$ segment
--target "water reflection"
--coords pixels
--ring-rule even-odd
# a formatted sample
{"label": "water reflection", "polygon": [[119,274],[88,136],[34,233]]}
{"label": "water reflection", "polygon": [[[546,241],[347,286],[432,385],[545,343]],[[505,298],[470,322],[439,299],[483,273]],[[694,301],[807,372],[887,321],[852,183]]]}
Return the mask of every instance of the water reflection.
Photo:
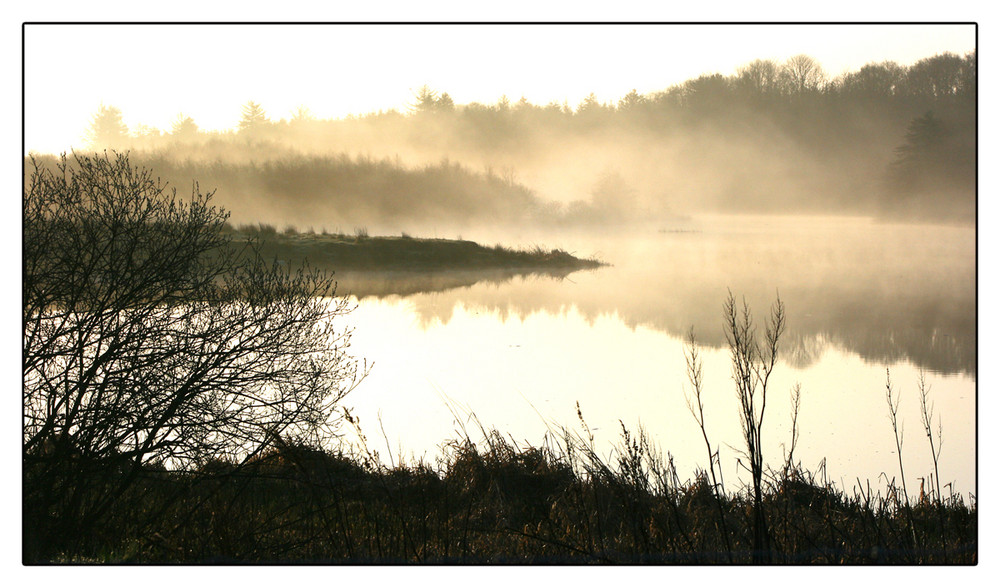
{"label": "water reflection", "polygon": [[546,278],[558,281],[574,272],[570,269],[505,269],[430,271],[345,271],[336,273],[338,288],[338,294],[363,299],[370,297],[380,298],[392,296],[410,296],[418,294],[438,293],[458,289],[467,289],[473,285],[480,284],[495,288],[511,282],[516,278]]}
{"label": "water reflection", "polygon": [[[458,304],[446,322],[435,318],[424,324],[409,300],[368,300],[359,306],[353,351],[376,361],[372,374],[348,401],[370,439],[379,438],[380,454],[434,458],[441,443],[468,427],[478,442],[476,425],[458,421],[449,405],[474,412],[480,421],[521,443],[541,444],[546,434],[558,434],[560,427],[578,428],[577,401],[601,451],[609,456],[624,424],[633,431],[640,425],[674,458],[680,474],[690,476],[707,462],[699,430],[688,408],[683,340],[647,327],[630,327],[615,313],[588,318],[571,306],[556,313],[541,311],[515,317]],[[770,466],[779,468],[790,439],[790,389],[801,382],[803,392],[796,457],[813,472],[823,463],[830,480],[849,490],[855,479],[876,481],[883,472],[892,477],[899,471],[884,396],[885,366],[870,365],[855,355],[828,347],[808,368],[781,363],[774,373],[764,440],[764,453]],[[975,383],[966,376],[929,374],[928,381],[945,438],[941,458],[943,481],[963,493],[975,491]],[[741,443],[738,413],[726,349],[703,349],[706,422],[712,443],[721,449],[727,485],[734,490],[749,478],[737,465]],[[905,422],[904,463],[908,476],[925,476],[933,469],[920,422],[916,390],[917,368],[908,363],[892,363],[891,368],[896,389],[902,394],[900,417]]]}
{"label": "water reflection", "polygon": [[671,452],[682,475],[705,466],[704,446],[685,399],[684,335],[692,325],[704,350],[707,422],[712,441],[724,452],[727,484],[735,489],[746,476],[737,466],[740,431],[720,315],[728,289],[745,298],[761,320],[778,291],[787,308],[788,328],[769,406],[765,451],[772,466],[779,465],[790,435],[789,391],[796,382],[802,383],[801,440],[795,454],[813,471],[823,464],[830,479],[848,490],[855,481],[897,476],[898,466],[885,403],[885,367],[889,366],[902,397],[901,417],[905,423],[904,466],[909,476],[925,476],[932,468],[919,418],[916,384],[919,369],[926,370],[944,435],[941,480],[960,492],[975,491],[976,334],[975,329],[975,232],[972,228],[881,225],[862,219],[703,218],[686,232],[649,232],[625,236],[523,235],[512,245],[553,244],[584,255],[597,254],[613,266],[557,276],[470,272],[424,275],[340,276],[342,292],[351,291],[362,301],[351,318],[356,328],[353,352],[375,362],[375,369],[350,400],[371,438],[383,428],[389,453],[432,457],[441,443],[462,429],[448,403],[473,410],[483,423],[517,439],[539,444],[552,425],[573,427],[577,423],[576,402],[608,452],[624,424],[634,430],[640,422],[664,449]]}
{"label": "water reflection", "polygon": [[936,373],[976,375],[974,230],[968,228],[882,225],[859,219],[809,221],[781,219],[736,220],[722,217],[702,220],[698,231],[668,233],[655,232],[626,238],[580,239],[576,250],[599,251],[612,267],[552,276],[526,275],[515,272],[449,272],[431,275],[344,275],[340,285],[360,297],[408,296],[425,325],[434,318],[446,322],[457,304],[521,317],[540,312],[557,313],[572,304],[588,320],[614,312],[630,327],[647,326],[680,338],[693,326],[703,344],[719,347],[724,343],[719,316],[728,288],[763,312],[779,292],[787,307],[789,320],[786,350],[794,364],[807,367],[832,345],[879,365],[906,360]]}

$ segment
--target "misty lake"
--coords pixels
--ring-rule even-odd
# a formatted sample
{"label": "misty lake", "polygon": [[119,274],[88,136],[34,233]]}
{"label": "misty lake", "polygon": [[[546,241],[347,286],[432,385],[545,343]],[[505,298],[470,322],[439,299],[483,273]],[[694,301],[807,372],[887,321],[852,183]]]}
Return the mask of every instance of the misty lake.
{"label": "misty lake", "polygon": [[353,294],[359,307],[345,319],[354,330],[351,353],[375,364],[370,375],[346,400],[372,447],[384,460],[438,455],[442,442],[459,437],[464,426],[474,442],[482,439],[478,426],[463,419],[471,411],[486,428],[495,428],[522,444],[542,444],[547,431],[580,430],[576,403],[605,456],[621,438],[621,422],[634,433],[640,425],[673,457],[682,481],[708,465],[704,443],[686,400],[690,391],[685,368],[685,336],[692,326],[702,349],[706,426],[711,442],[719,447],[727,486],[737,488],[749,480],[749,472],[736,466],[742,444],[736,398],[723,331],[722,308],[728,292],[746,299],[761,326],[777,293],[786,305],[787,327],[768,397],[763,439],[765,462],[779,468],[791,436],[791,388],[802,384],[797,462],[848,491],[859,481],[882,487],[881,474],[899,480],[899,469],[886,400],[886,367],[900,396],[904,465],[911,494],[934,469],[921,420],[917,384],[919,370],[924,371],[942,437],[940,468],[942,486],[966,495],[976,491],[975,449],[976,373],[975,228],[968,226],[886,224],[865,218],[703,216],[659,228],[593,234],[465,232],[464,237],[486,244],[559,247],[582,257],[595,256],[612,265],[563,277],[438,277],[425,284],[340,274],[339,294]]}

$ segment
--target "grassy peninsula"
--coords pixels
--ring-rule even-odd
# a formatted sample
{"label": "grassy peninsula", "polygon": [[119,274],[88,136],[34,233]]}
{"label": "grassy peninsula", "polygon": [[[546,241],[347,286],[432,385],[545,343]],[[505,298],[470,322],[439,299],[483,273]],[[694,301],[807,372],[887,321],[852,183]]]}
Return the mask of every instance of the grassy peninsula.
{"label": "grassy peninsula", "polygon": [[357,229],[354,234],[320,232],[300,232],[291,227],[280,232],[271,224],[227,226],[232,235],[232,243],[237,245],[249,239],[259,243],[262,256],[295,266],[307,261],[313,267],[352,271],[375,271],[400,270],[426,272],[453,270],[513,270],[562,272],[596,268],[606,264],[594,259],[582,259],[560,249],[547,249],[537,246],[527,249],[510,248],[500,245],[489,247],[467,240],[412,237],[404,233],[399,236],[369,236],[366,229]]}

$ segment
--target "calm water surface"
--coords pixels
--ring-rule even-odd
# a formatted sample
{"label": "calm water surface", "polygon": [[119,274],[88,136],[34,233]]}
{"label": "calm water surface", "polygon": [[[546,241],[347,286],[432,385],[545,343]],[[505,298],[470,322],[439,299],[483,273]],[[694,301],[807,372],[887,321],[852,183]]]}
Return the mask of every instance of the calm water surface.
{"label": "calm water surface", "polygon": [[[737,466],[741,441],[736,399],[722,327],[722,305],[729,291],[748,302],[760,324],[777,294],[785,302],[788,327],[768,398],[764,438],[765,458],[778,468],[791,436],[790,388],[801,383],[800,438],[795,454],[802,465],[850,490],[859,479],[884,488],[880,473],[898,479],[898,465],[885,396],[886,367],[901,398],[900,417],[904,426],[903,458],[910,492],[934,469],[920,418],[916,379],[923,369],[943,438],[940,462],[942,482],[965,494],[975,491],[976,334],[975,329],[975,230],[970,227],[891,225],[858,218],[700,217],[671,227],[605,235],[463,235],[480,242],[561,247],[582,256],[596,255],[613,266],[557,278],[465,275],[439,276],[432,280],[341,276],[340,293],[351,292],[360,302],[347,321],[355,328],[351,352],[375,364],[371,374],[348,399],[368,439],[381,455],[434,458],[442,442],[457,437],[465,424],[455,417],[474,412],[479,421],[522,442],[539,445],[550,428],[580,429],[575,404],[609,457],[624,425],[634,431],[640,424],[675,461],[682,480],[708,465],[701,434],[687,406],[684,337],[693,326],[704,362],[705,410],[709,438],[721,451],[727,485],[735,488],[749,479]],[[470,426],[474,442],[480,438],[477,426]]]}

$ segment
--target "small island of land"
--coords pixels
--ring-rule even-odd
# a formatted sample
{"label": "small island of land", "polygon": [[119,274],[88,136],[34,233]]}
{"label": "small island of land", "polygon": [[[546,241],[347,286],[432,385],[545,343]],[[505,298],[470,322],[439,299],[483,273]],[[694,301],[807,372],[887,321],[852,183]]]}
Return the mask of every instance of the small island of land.
{"label": "small island of land", "polygon": [[498,245],[487,247],[471,241],[458,239],[417,238],[406,235],[369,237],[366,230],[359,230],[353,235],[338,233],[302,233],[290,228],[281,233],[269,224],[230,227],[233,245],[251,239],[257,241],[264,257],[295,266],[307,261],[310,266],[349,271],[374,271],[401,270],[426,272],[452,270],[514,270],[562,272],[596,268],[607,264],[594,259],[582,259],[560,249],[545,249],[539,246],[527,249],[517,249]]}

